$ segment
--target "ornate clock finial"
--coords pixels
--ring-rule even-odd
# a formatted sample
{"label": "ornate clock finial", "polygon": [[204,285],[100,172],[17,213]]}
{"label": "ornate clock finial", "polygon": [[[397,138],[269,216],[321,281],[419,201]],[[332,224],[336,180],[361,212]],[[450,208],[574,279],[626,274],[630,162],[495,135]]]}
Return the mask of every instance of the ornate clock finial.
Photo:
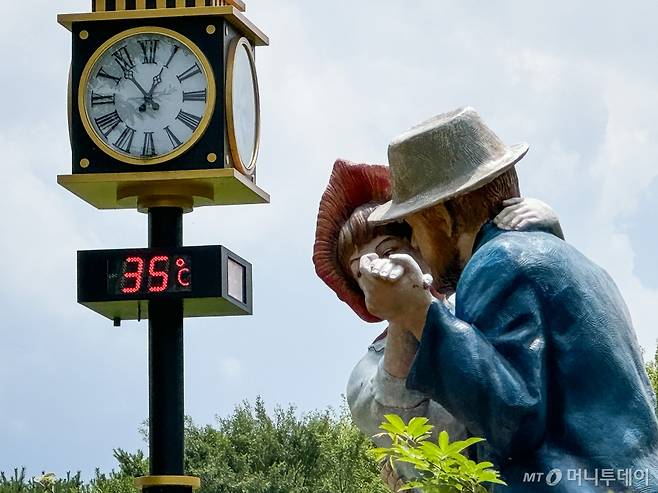
{"label": "ornate clock finial", "polygon": [[97,12],[135,10],[175,8],[185,8],[223,6],[230,6],[234,7],[240,11],[244,12],[246,8],[245,3],[241,0],[92,0],[92,11]]}

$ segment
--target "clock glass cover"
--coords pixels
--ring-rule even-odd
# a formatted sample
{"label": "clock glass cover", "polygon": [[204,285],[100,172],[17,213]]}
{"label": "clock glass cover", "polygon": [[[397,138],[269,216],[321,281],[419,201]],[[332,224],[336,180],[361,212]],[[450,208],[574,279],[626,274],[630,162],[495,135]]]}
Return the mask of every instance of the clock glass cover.
{"label": "clock glass cover", "polygon": [[83,123],[92,140],[107,153],[119,160],[133,164],[152,164],[164,162],[183,153],[201,137],[209,122],[214,108],[215,86],[211,68],[203,53],[188,39],[173,31],[154,27],[127,30],[104,43],[91,58],[82,74],[79,97],[79,105]]}
{"label": "clock glass cover", "polygon": [[229,122],[229,139],[233,159],[239,169],[248,174],[252,174],[258,151],[260,123],[259,93],[254,60],[250,45],[246,38],[241,38],[232,46],[229,58],[227,101],[227,114]]}

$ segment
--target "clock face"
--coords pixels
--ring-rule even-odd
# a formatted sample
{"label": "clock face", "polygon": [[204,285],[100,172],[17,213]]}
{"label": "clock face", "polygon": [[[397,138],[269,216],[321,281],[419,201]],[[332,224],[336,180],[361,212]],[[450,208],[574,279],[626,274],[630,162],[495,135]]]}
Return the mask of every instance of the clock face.
{"label": "clock face", "polygon": [[226,104],[230,147],[233,160],[239,170],[248,175],[253,173],[258,152],[260,127],[260,114],[258,85],[252,48],[246,38],[240,38],[230,46],[227,76],[227,99]]}
{"label": "clock face", "polygon": [[188,39],[173,31],[160,28],[150,27],[129,30],[114,37],[102,45],[91,58],[82,75],[79,96],[79,106],[84,126],[92,139],[103,151],[121,161],[133,164],[154,164],[163,162],[182,154],[201,137],[209,122],[214,108],[215,86],[211,68],[202,52]]}

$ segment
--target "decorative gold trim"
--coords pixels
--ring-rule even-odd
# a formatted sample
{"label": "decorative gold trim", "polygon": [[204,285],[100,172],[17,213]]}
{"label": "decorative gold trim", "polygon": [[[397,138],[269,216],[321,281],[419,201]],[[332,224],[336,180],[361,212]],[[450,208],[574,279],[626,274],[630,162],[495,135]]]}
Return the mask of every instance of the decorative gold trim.
{"label": "decorative gold trim", "polygon": [[[227,129],[231,156],[236,168],[246,175],[251,176],[255,170],[255,164],[259,153],[260,137],[260,100],[258,80],[255,65],[255,61],[250,43],[245,37],[241,37],[232,41],[229,47],[227,68],[226,91],[226,96],[225,100],[226,110]],[[234,65],[237,52],[241,46],[244,46],[248,55],[254,86],[254,94],[256,110],[256,126],[254,150],[250,163],[244,163],[241,158],[239,151],[235,134],[235,124],[233,110],[233,79]]]}
{"label": "decorative gold trim", "polygon": [[154,9],[84,13],[59,14],[57,18],[59,23],[71,31],[74,23],[78,22],[144,19],[197,16],[224,16],[236,29],[253,42],[257,46],[264,46],[269,45],[269,38],[252,23],[244,14],[234,7],[230,6],[214,6],[210,7]]}
{"label": "decorative gold trim", "polygon": [[148,198],[159,197],[176,196],[178,201],[182,195],[193,198],[193,207],[227,205],[269,203],[270,198],[268,194],[236,169],[232,168],[219,169],[175,171],[155,171],[119,173],[91,173],[57,176],[57,183],[98,209],[138,209],[140,205],[139,197]]}
{"label": "decorative gold trim", "polygon": [[216,27],[213,25],[211,24],[206,27],[206,31],[209,35],[213,35],[216,31]]}
{"label": "decorative gold trim", "polygon": [[[78,92],[78,107],[81,120],[87,133],[92,140],[101,150],[115,159],[125,163],[137,165],[152,165],[164,163],[181,155],[198,142],[207,129],[214,111],[216,96],[216,87],[214,74],[211,66],[203,52],[188,38],[172,30],[153,26],[147,26],[126,30],[114,36],[102,44],[92,55],[88,61],[81,75]],[[205,112],[197,128],[187,142],[168,153],[151,159],[140,159],[126,156],[116,151],[105,141],[99,137],[92,124],[85,105],[86,89],[95,64],[110,47],[122,40],[139,34],[157,34],[173,38],[193,52],[201,64],[206,76],[208,87],[208,99]]]}
{"label": "decorative gold trim", "polygon": [[143,213],[148,213],[149,208],[160,207],[173,207],[182,209],[184,213],[189,213],[193,211],[194,202],[194,198],[180,195],[156,195],[152,196],[146,195],[148,196],[137,196],[137,211]]}
{"label": "decorative gold trim", "polygon": [[201,483],[200,478],[191,476],[185,476],[163,475],[157,476],[143,476],[134,479],[134,486],[139,489],[156,486],[177,486],[190,487],[195,490],[200,488]]}
{"label": "decorative gold trim", "polygon": [[117,204],[127,203],[132,204],[136,198],[138,211],[147,212],[150,207],[180,207],[186,212],[191,212],[194,206],[195,198],[210,201],[214,200],[214,186],[209,182],[189,180],[174,182],[159,181],[144,183],[122,183],[117,186]]}
{"label": "decorative gold trim", "polygon": [[232,3],[235,6],[241,11],[244,12],[246,9],[246,5],[244,1],[240,0],[227,0],[228,3]]}
{"label": "decorative gold trim", "polygon": [[207,156],[207,161],[210,163],[215,163],[217,160],[217,155],[214,153],[209,153]]}
{"label": "decorative gold trim", "polygon": [[[246,4],[241,0],[214,0],[213,6],[218,6],[231,5],[239,10],[243,12],[246,10]],[[187,7],[185,0],[176,0],[176,7],[194,8],[205,7],[205,0],[195,0],[193,6]],[[107,11],[107,0],[96,0],[95,12],[103,12]],[[126,0],[115,0],[115,5],[112,11],[121,11],[126,10]],[[156,0],[156,9],[163,9],[167,8],[167,0]],[[136,0],[135,9],[146,9],[146,0]]]}
{"label": "decorative gold trim", "polygon": [[80,167],[85,168],[89,167],[90,163],[89,159],[85,158],[82,158],[79,163]]}
{"label": "decorative gold trim", "polygon": [[89,38],[89,32],[85,30],[81,30],[79,34],[80,39],[85,40]]}

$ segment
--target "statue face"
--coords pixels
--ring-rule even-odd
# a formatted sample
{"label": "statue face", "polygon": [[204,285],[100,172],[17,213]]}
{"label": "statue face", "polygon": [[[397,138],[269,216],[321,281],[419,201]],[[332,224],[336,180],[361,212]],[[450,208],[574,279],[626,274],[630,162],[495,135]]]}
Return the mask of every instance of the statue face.
{"label": "statue face", "polygon": [[412,247],[409,241],[405,238],[389,235],[378,235],[368,242],[361,245],[355,245],[355,249],[350,258],[350,271],[354,279],[359,283],[359,264],[362,256],[371,253],[375,253],[381,258],[387,257],[392,254],[407,254],[413,257],[419,264],[424,271],[428,270],[427,264],[423,259],[418,251]]}
{"label": "statue face", "polygon": [[416,249],[425,260],[434,278],[434,286],[441,294],[451,295],[455,290],[463,265],[458,246],[458,238],[453,233],[452,221],[443,205],[438,205],[431,209],[410,215],[406,219],[412,230],[411,246]]}

